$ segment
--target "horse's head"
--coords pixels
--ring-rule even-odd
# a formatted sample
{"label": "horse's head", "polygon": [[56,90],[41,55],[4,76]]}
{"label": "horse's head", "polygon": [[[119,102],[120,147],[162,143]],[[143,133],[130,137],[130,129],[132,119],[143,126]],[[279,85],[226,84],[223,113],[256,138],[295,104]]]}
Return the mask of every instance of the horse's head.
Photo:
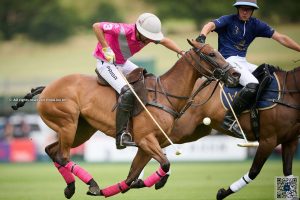
{"label": "horse's head", "polygon": [[240,76],[240,73],[235,70],[234,69],[225,59],[218,51],[213,48],[208,44],[199,43],[199,42],[192,40],[188,40],[189,44],[193,47],[193,50],[198,57],[199,58],[195,58],[192,53],[190,54],[193,59],[194,61],[195,59],[196,64],[195,68],[205,77],[220,80],[226,85],[232,87],[234,87],[238,85]]}

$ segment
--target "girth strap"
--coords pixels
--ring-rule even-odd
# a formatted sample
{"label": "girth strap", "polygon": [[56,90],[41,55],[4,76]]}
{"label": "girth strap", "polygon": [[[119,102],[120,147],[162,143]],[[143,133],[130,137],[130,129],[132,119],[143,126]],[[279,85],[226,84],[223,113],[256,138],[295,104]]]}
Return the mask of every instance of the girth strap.
{"label": "girth strap", "polygon": [[[179,112],[174,110],[174,109],[168,107],[157,102],[157,85],[155,85],[155,90],[150,90],[153,92],[155,92],[155,97],[153,101],[145,103],[148,105],[156,107],[170,114],[176,119],[180,118],[191,105],[193,104],[195,96],[203,89],[209,85],[212,81],[212,79],[206,79],[197,89],[190,97],[178,96],[176,96],[168,94],[164,91],[160,81],[157,80],[156,83],[160,83],[161,89],[162,87],[163,92],[162,92],[170,103],[172,105],[168,97],[170,96],[174,98],[183,99],[188,99],[188,101],[183,108]],[[214,90],[215,92],[215,89]]]}
{"label": "girth strap", "polygon": [[167,106],[160,104],[156,102],[147,102],[146,105],[148,105],[153,106],[165,111],[173,116],[175,117],[173,118],[179,118],[181,116],[180,113],[177,112],[172,109],[167,107]]}

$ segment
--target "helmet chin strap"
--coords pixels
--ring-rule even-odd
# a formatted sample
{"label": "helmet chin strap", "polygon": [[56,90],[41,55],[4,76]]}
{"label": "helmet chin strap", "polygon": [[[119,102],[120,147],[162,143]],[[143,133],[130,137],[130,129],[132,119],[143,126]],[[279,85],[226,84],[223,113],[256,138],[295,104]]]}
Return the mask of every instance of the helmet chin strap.
{"label": "helmet chin strap", "polygon": [[255,9],[253,9],[251,14],[248,20],[242,20],[240,17],[239,11],[239,7],[237,5],[236,9],[237,7],[237,15],[238,15],[240,20],[244,21],[248,21],[253,15]]}
{"label": "helmet chin strap", "polygon": [[[141,41],[142,43],[147,44],[147,39],[142,39],[141,35],[142,35],[136,28],[137,33],[137,37],[138,41]],[[146,38],[145,35],[144,37]]]}

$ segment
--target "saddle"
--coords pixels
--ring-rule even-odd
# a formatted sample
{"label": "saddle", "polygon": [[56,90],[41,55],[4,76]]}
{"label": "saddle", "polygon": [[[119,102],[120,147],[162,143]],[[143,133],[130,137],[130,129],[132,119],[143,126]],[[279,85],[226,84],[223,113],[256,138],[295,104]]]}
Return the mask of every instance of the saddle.
{"label": "saddle", "polygon": [[[255,134],[256,139],[259,140],[259,126],[260,128],[259,119],[259,110],[263,110],[270,109],[277,105],[276,100],[280,100],[280,93],[277,91],[280,91],[280,85],[275,73],[274,72],[274,67],[267,64],[261,64],[252,74],[258,79],[259,83],[259,88],[257,93],[256,98],[251,107],[248,108],[245,112],[250,112],[250,116],[252,129]],[[229,98],[228,99],[231,104],[235,95],[244,87],[240,85],[240,86],[233,88],[224,87],[223,89]],[[225,109],[230,109],[229,105],[221,91],[221,101]]]}
{"label": "saddle", "polygon": [[[127,81],[131,84],[134,89],[134,90],[140,99],[143,103],[145,105],[147,101],[147,96],[148,90],[146,90],[145,82],[145,78],[147,77],[154,76],[154,75],[147,72],[146,69],[142,68],[136,68],[130,73],[126,76]],[[143,109],[143,108],[139,101],[135,98],[133,107],[134,105],[133,111],[131,115],[131,117],[138,115]],[[97,75],[97,81],[99,85],[104,86],[110,87],[110,86],[105,80],[98,72],[96,69],[95,71]],[[116,104],[113,109],[114,110],[118,105],[118,100]],[[119,94],[117,92],[117,99],[119,98]]]}

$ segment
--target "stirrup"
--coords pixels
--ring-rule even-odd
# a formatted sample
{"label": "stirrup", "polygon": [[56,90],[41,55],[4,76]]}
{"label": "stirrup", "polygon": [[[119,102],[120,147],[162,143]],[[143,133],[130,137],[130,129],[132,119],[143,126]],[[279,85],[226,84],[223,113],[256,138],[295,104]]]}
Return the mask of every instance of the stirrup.
{"label": "stirrup", "polygon": [[120,138],[120,146],[125,148],[127,146],[133,146],[137,147],[137,144],[136,146],[135,142],[132,141],[132,137],[130,133],[124,131],[121,135]]}
{"label": "stirrup", "polygon": [[235,119],[230,125],[229,127],[228,124],[224,124],[224,122],[222,126],[223,128],[228,130],[232,133],[238,138],[242,139],[244,138],[242,134],[239,126],[238,125],[237,121]]}
{"label": "stirrup", "polygon": [[244,138],[241,132],[241,130],[239,126],[238,125],[237,121],[235,120],[232,124],[229,129],[235,136],[242,139],[243,138]]}

